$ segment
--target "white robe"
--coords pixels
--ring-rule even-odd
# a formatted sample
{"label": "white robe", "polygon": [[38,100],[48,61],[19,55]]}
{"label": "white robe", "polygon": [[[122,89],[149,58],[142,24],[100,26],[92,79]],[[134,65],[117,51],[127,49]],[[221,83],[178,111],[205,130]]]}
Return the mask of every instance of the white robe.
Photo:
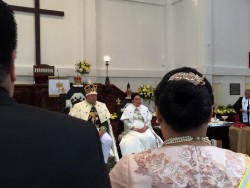
{"label": "white robe", "polygon": [[[134,112],[136,108],[133,104],[130,104],[130,105],[126,107],[120,119],[124,122],[124,127],[125,135],[123,136],[121,141],[119,145],[121,150],[122,156],[124,156],[131,153],[136,153],[155,148],[160,146],[163,142],[161,138],[156,134],[152,128],[151,124],[152,116],[150,112],[146,106],[142,105],[141,105],[137,108],[143,117],[144,121],[140,124],[138,120],[134,121],[133,116],[134,116]],[[148,128],[144,133],[140,133],[130,129],[133,127],[137,128],[141,128],[145,125],[149,126],[148,127]],[[128,122],[130,123],[125,123]]]}
{"label": "white robe", "polygon": [[247,99],[244,97],[242,99],[242,110],[243,108],[244,112],[242,112],[242,119],[244,123],[249,123],[250,121],[250,113],[246,111],[249,110],[248,107],[250,103],[250,100],[249,102],[250,99]]}
{"label": "white robe", "polygon": [[[109,131],[108,129],[109,134],[107,133],[106,133],[100,138],[102,146],[104,157],[105,162],[107,163],[108,158],[110,154],[110,153],[115,156],[115,160],[118,161],[119,159],[118,153],[117,151],[116,142],[113,133],[112,127],[110,123],[110,115],[109,111],[104,103],[97,101],[96,102],[95,107],[99,117],[101,123],[107,121],[109,126]],[[85,100],[74,105],[71,109],[69,113],[69,115],[70,115],[74,117],[88,121],[89,114],[92,106],[93,105],[89,103]],[[111,150],[112,147],[112,152]]]}

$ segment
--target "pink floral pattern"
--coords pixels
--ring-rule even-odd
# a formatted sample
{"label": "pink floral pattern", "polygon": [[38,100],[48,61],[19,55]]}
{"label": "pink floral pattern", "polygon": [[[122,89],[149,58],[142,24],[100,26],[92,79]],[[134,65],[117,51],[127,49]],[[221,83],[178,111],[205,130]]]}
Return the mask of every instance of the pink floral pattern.
{"label": "pink floral pattern", "polygon": [[[139,175],[147,176],[152,178],[152,183],[151,187],[155,188],[166,187],[188,187],[192,188],[201,187],[207,187],[211,188],[216,187],[237,187],[246,169],[246,157],[242,154],[237,154],[233,152],[213,147],[198,147],[185,145],[187,146],[175,147],[170,147],[167,151],[169,152],[155,152],[151,150],[145,151],[145,152],[133,155],[133,159],[137,165],[137,166],[133,172]],[[223,155],[220,157],[221,151],[218,150],[223,150]],[[216,158],[216,151],[219,151]],[[160,149],[160,151],[164,151],[164,149]]]}

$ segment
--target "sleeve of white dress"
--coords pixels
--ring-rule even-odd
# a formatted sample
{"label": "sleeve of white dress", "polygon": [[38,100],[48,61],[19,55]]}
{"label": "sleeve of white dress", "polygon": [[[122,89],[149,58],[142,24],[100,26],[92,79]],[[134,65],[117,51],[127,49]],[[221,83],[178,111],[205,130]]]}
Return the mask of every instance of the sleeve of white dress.
{"label": "sleeve of white dress", "polygon": [[120,119],[122,121],[126,119],[129,119],[129,113],[127,109],[128,108],[124,109],[124,110]]}
{"label": "sleeve of white dress", "polygon": [[120,160],[114,167],[109,174],[111,182],[112,187],[115,188],[125,188],[129,187],[129,181],[128,170],[129,172],[128,165],[128,158],[125,156],[120,159]]}
{"label": "sleeve of white dress", "polygon": [[124,120],[123,121],[124,125],[127,127],[129,128],[127,129],[131,129],[133,126],[133,125],[128,119]]}
{"label": "sleeve of white dress", "polygon": [[123,120],[124,125],[130,129],[134,126],[133,125],[131,121],[130,123],[129,117],[129,113],[128,109],[125,109],[120,119],[122,122]]}

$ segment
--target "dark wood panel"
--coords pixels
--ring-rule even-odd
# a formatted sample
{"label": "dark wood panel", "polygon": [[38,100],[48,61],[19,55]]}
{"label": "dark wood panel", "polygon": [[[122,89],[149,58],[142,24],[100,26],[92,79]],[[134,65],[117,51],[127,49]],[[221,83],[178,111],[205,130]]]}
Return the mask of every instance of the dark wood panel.
{"label": "dark wood panel", "polygon": [[[54,111],[60,111],[60,102],[59,97],[49,97],[48,94],[48,85],[46,84],[17,84],[16,83],[14,92],[14,96],[13,96],[16,101],[20,103],[33,105],[39,107]],[[104,102],[107,106],[110,112],[111,113],[116,112],[117,108],[116,101],[118,97],[122,100],[126,97],[126,93],[121,90],[114,85],[113,84],[107,85],[101,84],[97,84],[98,88],[97,90],[98,94],[98,101]]]}
{"label": "dark wood panel", "polygon": [[118,88],[114,85],[113,84],[107,85],[101,84],[97,84],[98,88],[97,86],[98,97],[98,101],[102,102],[106,104],[111,114],[112,113],[117,111],[117,103],[116,101],[118,97],[121,101],[126,97],[126,96],[125,92],[124,92]]}
{"label": "dark wood panel", "polygon": [[[61,102],[59,97],[49,97],[48,94],[48,85],[46,84],[17,84],[16,83],[13,97],[18,103],[27,104],[42,108],[53,111],[57,111],[60,112],[61,110],[61,106],[60,104]],[[98,97],[98,101],[104,102],[107,106],[111,114],[112,113],[117,111],[117,103],[116,101],[118,97],[122,101],[126,96],[125,92],[124,92],[112,84],[108,85],[101,84],[97,84],[98,88],[97,87]],[[115,137],[116,136],[118,125],[117,121],[111,121],[112,126]]]}
{"label": "dark wood panel", "polygon": [[54,111],[59,111],[60,109],[59,97],[49,97],[48,94],[48,85],[46,84],[16,84],[15,87],[13,98],[19,103],[32,105],[35,106],[49,110]]}
{"label": "dark wood panel", "polygon": [[34,89],[29,85],[17,85],[19,86],[15,86],[14,94],[13,98],[19,103],[26,104],[35,105],[35,100],[34,96],[35,98]]}

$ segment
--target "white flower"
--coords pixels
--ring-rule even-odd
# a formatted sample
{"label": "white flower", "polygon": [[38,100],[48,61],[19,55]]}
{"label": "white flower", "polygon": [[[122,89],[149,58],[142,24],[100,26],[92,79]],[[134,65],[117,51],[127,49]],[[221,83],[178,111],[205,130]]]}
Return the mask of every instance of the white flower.
{"label": "white flower", "polygon": [[82,74],[89,74],[91,65],[86,61],[86,58],[85,60],[77,62],[75,65],[76,67],[75,68],[77,73]]}
{"label": "white flower", "polygon": [[153,92],[154,94],[153,90],[152,86],[151,86],[147,84],[143,84],[138,88],[138,92],[141,97],[145,99],[151,99],[153,96]]}

